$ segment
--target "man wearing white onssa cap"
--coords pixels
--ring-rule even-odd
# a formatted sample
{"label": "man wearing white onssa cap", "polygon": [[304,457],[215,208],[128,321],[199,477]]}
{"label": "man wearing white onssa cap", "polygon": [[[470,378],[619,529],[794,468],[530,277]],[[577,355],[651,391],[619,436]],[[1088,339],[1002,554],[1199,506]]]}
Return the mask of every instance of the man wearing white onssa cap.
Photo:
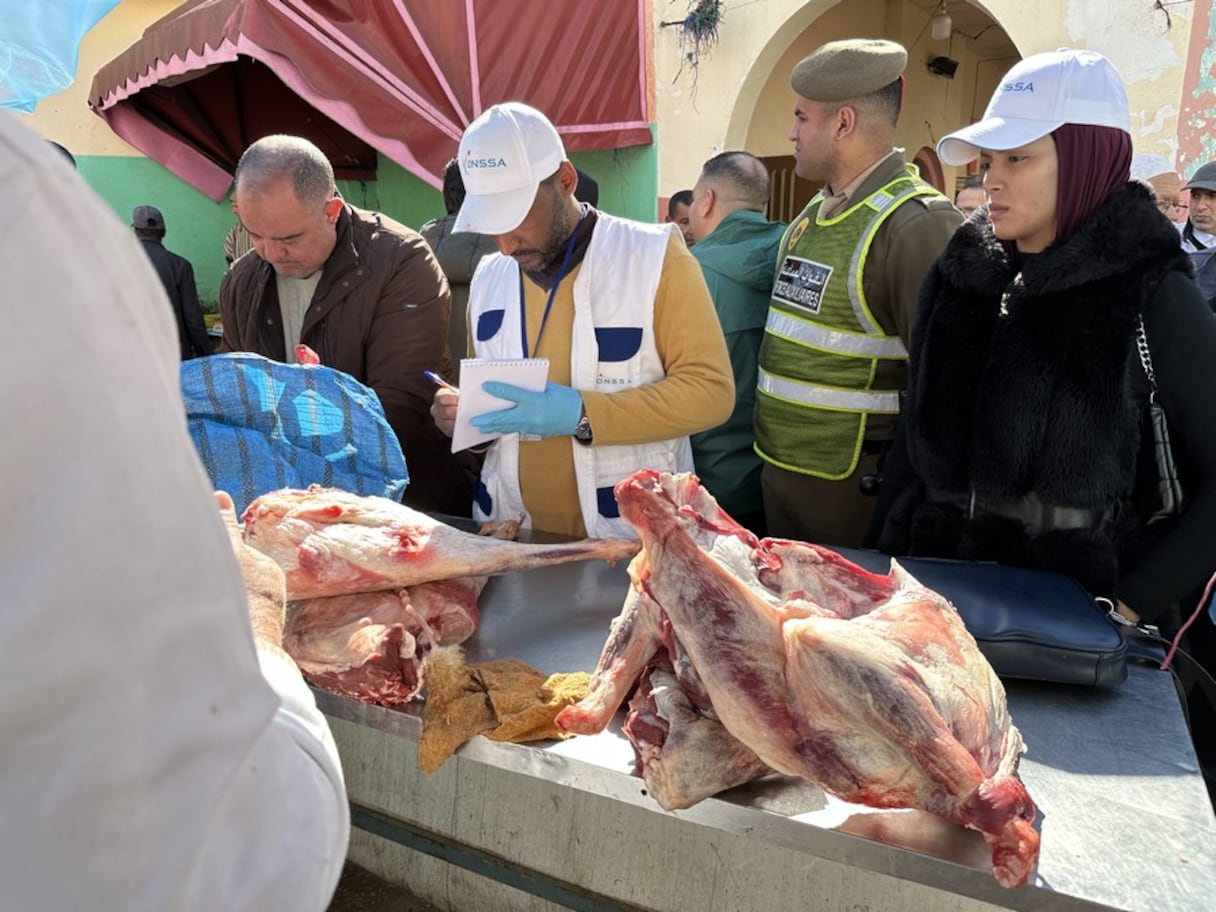
{"label": "man wearing white onssa cap", "polygon": [[[515,404],[473,418],[473,425],[487,433],[502,434],[487,451],[473,515],[486,520],[524,516],[528,527],[565,535],[632,535],[632,530],[619,517],[611,488],[642,466],[674,472],[693,469],[688,435],[720,424],[731,412],[734,385],[724,339],[700,268],[672,226],[644,224],[608,215],[576,200],[577,175],[555,128],[539,110],[511,101],[488,109],[466,129],[457,154],[467,193],[454,229],[493,235],[500,251],[483,259],[471,283],[469,305],[471,354],[489,359],[548,358],[548,382],[543,393],[487,382],[484,390]],[[440,429],[452,433],[458,393],[440,389],[431,410]]]}

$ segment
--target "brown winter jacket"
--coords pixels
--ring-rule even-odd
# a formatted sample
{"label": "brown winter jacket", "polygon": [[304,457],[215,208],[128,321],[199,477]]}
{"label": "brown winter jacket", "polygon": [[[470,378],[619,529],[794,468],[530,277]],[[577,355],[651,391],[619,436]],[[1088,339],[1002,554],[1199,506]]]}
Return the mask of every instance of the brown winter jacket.
{"label": "brown winter jacket", "polygon": [[[349,374],[376,392],[405,453],[410,482],[403,500],[414,508],[470,515],[471,487],[478,471],[467,455],[452,456],[448,440],[436,429],[428,411],[435,388],[423,375],[424,369],[449,376],[450,362],[447,353],[449,294],[444,276],[425,242],[415,231],[385,216],[346,205],[338,217],[336,245],[326,264],[301,330],[301,342],[315,351],[323,364]],[[221,352],[252,352],[285,362],[286,350],[273,268],[254,251],[236,261],[221,283],[220,304],[223,334]]]}

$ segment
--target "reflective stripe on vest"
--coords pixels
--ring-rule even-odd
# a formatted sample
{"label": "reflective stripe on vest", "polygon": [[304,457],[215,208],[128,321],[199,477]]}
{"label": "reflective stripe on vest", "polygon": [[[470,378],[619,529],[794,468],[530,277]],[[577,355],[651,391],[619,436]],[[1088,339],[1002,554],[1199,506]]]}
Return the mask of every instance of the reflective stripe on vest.
{"label": "reflective stripe on vest", "polygon": [[870,311],[862,288],[867,255],[881,226],[903,204],[919,196],[937,196],[936,191],[910,174],[903,174],[839,214],[825,220],[818,217],[823,198],[817,197],[793,223],[783,242],[761,350],[755,422],[756,450],[764,460],[791,471],[833,480],[848,478],[857,467],[866,433],[868,414],[896,415],[900,412],[898,390],[872,388],[879,362],[905,361],[908,355],[899,336],[886,334]]}
{"label": "reflective stripe on vest", "polygon": [[859,357],[889,359],[903,359],[907,357],[907,352],[900,338],[896,336],[873,335],[849,332],[802,320],[790,314],[770,309],[766,323],[766,331],[794,342],[824,351]]}
{"label": "reflective stripe on vest", "polygon": [[900,413],[898,391],[860,391],[808,384],[779,377],[760,369],[758,373],[758,389],[775,397],[811,407],[841,411],[892,414]]}

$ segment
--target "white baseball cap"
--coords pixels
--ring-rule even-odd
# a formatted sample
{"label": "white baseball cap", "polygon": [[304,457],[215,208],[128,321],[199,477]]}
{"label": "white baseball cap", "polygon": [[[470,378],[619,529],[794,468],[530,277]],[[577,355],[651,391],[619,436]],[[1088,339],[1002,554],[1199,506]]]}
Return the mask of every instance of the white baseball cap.
{"label": "white baseball cap", "polygon": [[512,231],[521,224],[532,206],[540,183],[555,173],[566,158],[563,143],[551,122],[537,109],[518,102],[506,102],[489,107],[465,130],[459,146],[458,163],[467,194],[455,221],[454,231],[497,235]]}
{"label": "white baseball cap", "polygon": [[1117,128],[1130,134],[1129,104],[1123,80],[1112,64],[1101,53],[1085,50],[1061,49],[1027,57],[1011,68],[995,91],[982,120],[947,135],[938,142],[937,151],[942,163],[953,166],[963,165],[978,157],[982,149],[1002,151],[1021,147],[1045,136],[1067,123]]}
{"label": "white baseball cap", "polygon": [[1131,161],[1130,176],[1134,179],[1146,181],[1157,176],[1176,174],[1176,170],[1166,157],[1158,154],[1145,154],[1135,155]]}

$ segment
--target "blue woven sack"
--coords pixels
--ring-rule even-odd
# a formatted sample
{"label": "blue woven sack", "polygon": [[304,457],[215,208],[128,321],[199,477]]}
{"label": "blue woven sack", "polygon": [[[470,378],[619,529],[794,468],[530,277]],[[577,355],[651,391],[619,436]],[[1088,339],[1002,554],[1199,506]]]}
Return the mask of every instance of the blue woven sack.
{"label": "blue woven sack", "polygon": [[181,364],[181,386],[191,437],[215,488],[231,493],[239,515],[258,495],[284,487],[301,488],[314,483],[363,495],[385,496],[399,501],[410,479],[401,449],[375,392],[346,374],[324,366],[290,365],[245,352],[192,359]]}

